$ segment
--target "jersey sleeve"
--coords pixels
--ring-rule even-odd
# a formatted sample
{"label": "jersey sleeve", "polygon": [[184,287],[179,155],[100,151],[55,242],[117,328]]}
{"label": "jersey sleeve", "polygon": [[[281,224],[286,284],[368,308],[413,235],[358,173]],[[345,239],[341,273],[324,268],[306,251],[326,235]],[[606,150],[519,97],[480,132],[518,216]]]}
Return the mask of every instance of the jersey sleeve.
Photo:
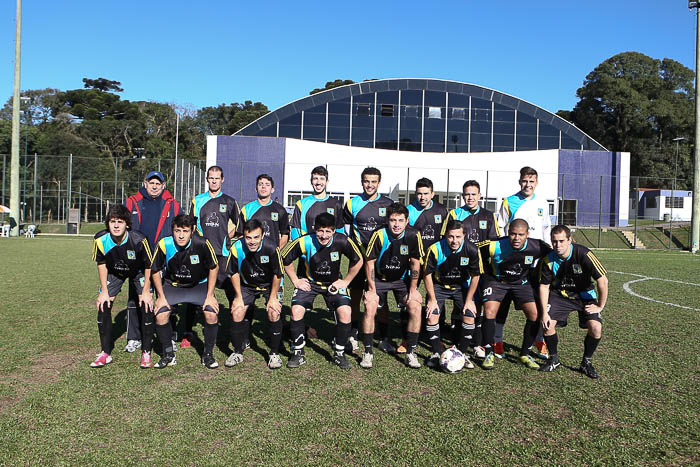
{"label": "jersey sleeve", "polygon": [[234,246],[230,252],[227,258],[226,270],[228,278],[229,277],[239,273],[238,264],[237,250]]}
{"label": "jersey sleeve", "polygon": [[373,233],[366,250],[366,259],[371,260],[378,259],[381,252],[382,246],[380,237],[381,235],[381,229]]}
{"label": "jersey sleeve", "polygon": [[205,244],[207,248],[207,254],[205,255],[206,261],[206,265],[208,269],[213,269],[217,267],[218,263],[217,256],[212,246],[209,241],[205,239]]}
{"label": "jersey sleeve", "polygon": [[504,198],[502,202],[498,211],[497,221],[498,229],[504,234],[502,235],[507,235],[506,228],[509,222],[510,216],[510,211],[507,198]]}
{"label": "jersey sleeve", "polygon": [[428,251],[427,255],[425,259],[425,264],[424,275],[429,275],[435,272],[437,268],[437,250],[434,246],[438,244],[434,244]]}
{"label": "jersey sleeve", "polygon": [[538,240],[539,243],[539,247],[540,251],[537,258],[541,258],[549,254],[552,250],[548,243],[542,240]]}
{"label": "jersey sleeve", "polygon": [[445,217],[441,228],[440,235],[441,237],[445,235],[445,233],[447,225],[451,220],[456,219],[456,213],[454,209],[449,211],[449,213]]}
{"label": "jersey sleeve", "polygon": [[150,268],[151,262],[152,264],[153,255],[150,248],[149,243],[147,238],[143,238],[139,243],[137,253],[138,254],[143,256],[143,263],[145,266],[145,268]]}
{"label": "jersey sleeve", "polygon": [[285,266],[292,264],[296,259],[300,257],[302,253],[300,244],[304,237],[301,237],[287,244],[284,248],[281,253],[284,267]]}
{"label": "jersey sleeve", "polygon": [[589,250],[584,257],[582,261],[582,265],[590,272],[592,278],[596,280],[603,276],[608,275],[606,270],[600,261],[593,252]]}
{"label": "jersey sleeve", "polygon": [[284,273],[284,267],[280,250],[277,246],[275,249],[275,260],[271,262],[272,269],[275,276],[279,277],[283,277]]}
{"label": "jersey sleeve", "polygon": [[151,265],[151,269],[153,273],[158,272],[166,268],[166,255],[165,253],[166,249],[165,245],[164,240],[160,240],[156,246],[156,248]]}
{"label": "jersey sleeve", "polygon": [[237,232],[239,228],[240,222],[240,210],[237,202],[234,198],[232,200],[230,208],[229,220],[232,225],[232,231]]}
{"label": "jersey sleeve", "polygon": [[[480,250],[472,243],[467,243],[466,245],[469,257],[469,271],[472,276],[476,275],[480,275],[484,273],[484,269],[481,257]],[[466,239],[465,242],[469,242]]]}
{"label": "jersey sleeve", "polygon": [[190,209],[189,214],[194,216],[196,211],[196,201],[194,197],[193,198],[190,204]]}
{"label": "jersey sleeve", "polygon": [[489,224],[490,224],[487,235],[489,240],[495,240],[499,238],[501,234],[499,227],[497,218],[495,213],[493,213],[490,220]]}
{"label": "jersey sleeve", "polygon": [[279,220],[278,222],[279,232],[281,236],[290,235],[289,216],[287,212],[284,207],[280,206],[279,213]]}
{"label": "jersey sleeve", "polygon": [[291,232],[290,233],[290,240],[295,240],[301,236],[301,201],[297,201],[292,216],[290,223]]}
{"label": "jersey sleeve", "polygon": [[344,233],[344,227],[345,223],[344,219],[343,204],[341,200],[336,200],[335,207],[336,228],[336,232],[340,233]]}
{"label": "jersey sleeve", "polygon": [[352,199],[349,199],[345,204],[343,210],[343,223],[346,224],[352,225],[353,223],[352,208]]}
{"label": "jersey sleeve", "polygon": [[360,250],[356,244],[348,237],[346,237],[346,244],[344,245],[343,252],[350,262],[350,266],[352,266],[362,259],[362,254]]}
{"label": "jersey sleeve", "polygon": [[545,257],[539,264],[539,283],[545,285],[550,285],[554,278],[553,272],[551,266],[551,262],[549,257]]}
{"label": "jersey sleeve", "polygon": [[95,238],[93,244],[93,251],[92,258],[98,265],[106,263],[106,259],[104,254],[102,245],[99,239]]}
{"label": "jersey sleeve", "polygon": [[420,232],[416,232],[412,239],[412,244],[409,253],[411,257],[418,260],[422,262],[424,255],[424,248]]}
{"label": "jersey sleeve", "polygon": [[545,203],[544,208],[543,206],[544,212],[542,223],[542,238],[547,244],[551,243],[551,218],[549,214],[549,207],[548,203]]}

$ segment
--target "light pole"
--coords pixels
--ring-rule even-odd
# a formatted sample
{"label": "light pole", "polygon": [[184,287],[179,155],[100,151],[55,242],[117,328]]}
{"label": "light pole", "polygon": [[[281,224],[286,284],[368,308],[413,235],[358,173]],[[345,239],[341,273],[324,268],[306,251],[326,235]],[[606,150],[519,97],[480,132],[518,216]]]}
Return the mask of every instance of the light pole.
{"label": "light pole", "polygon": [[691,241],[689,246],[692,253],[697,253],[700,241],[700,143],[700,102],[698,102],[700,95],[698,92],[698,75],[700,71],[700,27],[700,2],[689,1],[688,6],[691,11],[695,8],[696,20],[696,57],[695,90],[695,128],[694,151],[693,189],[692,206],[691,231]]}
{"label": "light pole", "polygon": [[[21,110],[20,109],[20,114],[24,116],[25,124],[25,150],[23,178],[22,215],[22,220],[26,222],[27,189],[27,180],[26,175],[27,171],[28,145],[28,139],[29,119],[27,110]],[[31,99],[28,97],[20,97],[21,105],[24,105],[26,109],[26,105]]]}
{"label": "light pole", "polygon": [[684,137],[679,137],[671,139],[676,143],[676,154],[674,168],[674,175],[672,188],[671,199],[670,225],[669,228],[669,249],[673,248],[672,247],[672,233],[673,217],[673,213],[675,197],[678,164],[679,150],[679,142],[687,139]]}

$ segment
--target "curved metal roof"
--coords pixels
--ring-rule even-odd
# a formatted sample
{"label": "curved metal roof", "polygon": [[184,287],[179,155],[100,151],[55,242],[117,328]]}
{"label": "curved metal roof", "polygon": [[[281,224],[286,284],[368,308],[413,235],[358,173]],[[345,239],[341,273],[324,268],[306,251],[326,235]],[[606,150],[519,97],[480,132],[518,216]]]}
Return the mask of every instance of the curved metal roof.
{"label": "curved metal roof", "polygon": [[384,79],[355,83],[334,88],[301,98],[274,110],[254,121],[233,135],[252,136],[257,134],[262,130],[290,116],[319,105],[354,96],[379,92],[405,90],[423,90],[454,93],[495,102],[504,106],[533,117],[560,130],[583,146],[587,150],[608,150],[603,146],[571,123],[553,113],[531,103],[504,93],[478,85],[454,81],[435,79],[402,78],[400,79]]}

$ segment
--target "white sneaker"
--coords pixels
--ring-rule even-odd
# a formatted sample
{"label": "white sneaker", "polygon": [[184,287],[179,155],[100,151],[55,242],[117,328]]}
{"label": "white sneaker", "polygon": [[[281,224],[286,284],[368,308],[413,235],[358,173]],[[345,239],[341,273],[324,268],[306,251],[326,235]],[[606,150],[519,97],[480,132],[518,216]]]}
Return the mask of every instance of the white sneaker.
{"label": "white sneaker", "polygon": [[373,367],[373,354],[368,352],[365,352],[362,357],[360,364],[361,368],[369,369]]}
{"label": "white sneaker", "polygon": [[484,347],[480,346],[478,346],[474,348],[474,356],[481,359],[485,358],[485,351]]}
{"label": "white sneaker", "polygon": [[416,369],[421,367],[421,364],[418,359],[417,355],[413,352],[407,352],[405,356],[405,361],[408,367]]}
{"label": "white sneaker", "polygon": [[242,362],[243,360],[243,355],[234,351],[227,359],[225,362],[225,366],[230,367],[232,367]]}
{"label": "white sneaker", "polygon": [[128,340],[127,344],[124,349],[124,352],[132,353],[139,349],[140,349],[142,344],[140,340]]}
{"label": "white sneaker", "polygon": [[474,364],[473,363],[468,356],[465,355],[465,363],[464,368],[468,369],[472,369],[474,368]]}
{"label": "white sneaker", "polygon": [[268,368],[273,369],[277,369],[281,367],[282,365],[282,361],[281,357],[277,354],[272,353],[269,357]]}

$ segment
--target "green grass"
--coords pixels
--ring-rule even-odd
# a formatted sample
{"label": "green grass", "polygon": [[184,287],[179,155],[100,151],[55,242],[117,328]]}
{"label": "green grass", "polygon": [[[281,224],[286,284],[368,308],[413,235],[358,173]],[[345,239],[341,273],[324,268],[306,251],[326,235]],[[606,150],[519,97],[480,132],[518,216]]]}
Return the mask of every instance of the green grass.
{"label": "green grass", "polygon": [[[40,224],[38,227],[42,233],[58,233],[65,234],[67,230],[66,229],[66,224]],[[81,223],[80,230],[80,234],[88,234],[93,235],[105,228],[104,223]]]}
{"label": "green grass", "polygon": [[620,232],[615,230],[600,231],[600,245],[598,245],[598,238],[599,234],[598,229],[582,229],[578,228],[572,233],[574,241],[590,248],[606,248],[629,249],[630,247]]}
{"label": "green grass", "polygon": [[[424,368],[413,372],[395,358],[376,352],[374,370],[364,371],[355,363],[350,372],[335,368],[327,359],[332,328],[331,316],[324,312],[313,312],[310,320],[321,336],[308,346],[308,364],[297,370],[268,370],[265,365],[264,324],[254,324],[255,340],[243,363],[232,369],[205,370],[194,350],[178,352],[178,366],[164,370],[139,370],[136,356],[115,351],[113,364],[97,371],[87,367],[99,347],[94,307],[97,285],[96,269],[90,260],[91,240],[83,238],[0,239],[1,277],[0,378],[0,458],[3,464],[313,464],[424,465],[487,464],[696,464],[700,461],[699,330],[698,312],[636,299],[623,291],[623,284],[639,277],[610,272],[610,301],[604,313],[604,336],[594,360],[601,376],[596,382],[566,367],[553,374],[539,374],[513,362],[515,349],[489,373],[478,368],[452,376]],[[598,255],[610,271],[626,272],[699,284],[700,258],[676,252],[600,251]],[[656,281],[630,284],[634,292],[700,309],[698,286]],[[572,325],[560,331],[560,354],[565,366],[576,367],[581,357],[583,333]],[[505,332],[506,343],[518,344],[522,332],[523,316],[513,311]],[[125,308],[124,293],[117,300],[115,311]],[[227,355],[219,348],[214,353],[221,364]],[[122,334],[115,344],[120,351],[126,341]],[[425,358],[429,351],[423,346],[418,352]],[[124,329],[120,316],[116,328]]]}

